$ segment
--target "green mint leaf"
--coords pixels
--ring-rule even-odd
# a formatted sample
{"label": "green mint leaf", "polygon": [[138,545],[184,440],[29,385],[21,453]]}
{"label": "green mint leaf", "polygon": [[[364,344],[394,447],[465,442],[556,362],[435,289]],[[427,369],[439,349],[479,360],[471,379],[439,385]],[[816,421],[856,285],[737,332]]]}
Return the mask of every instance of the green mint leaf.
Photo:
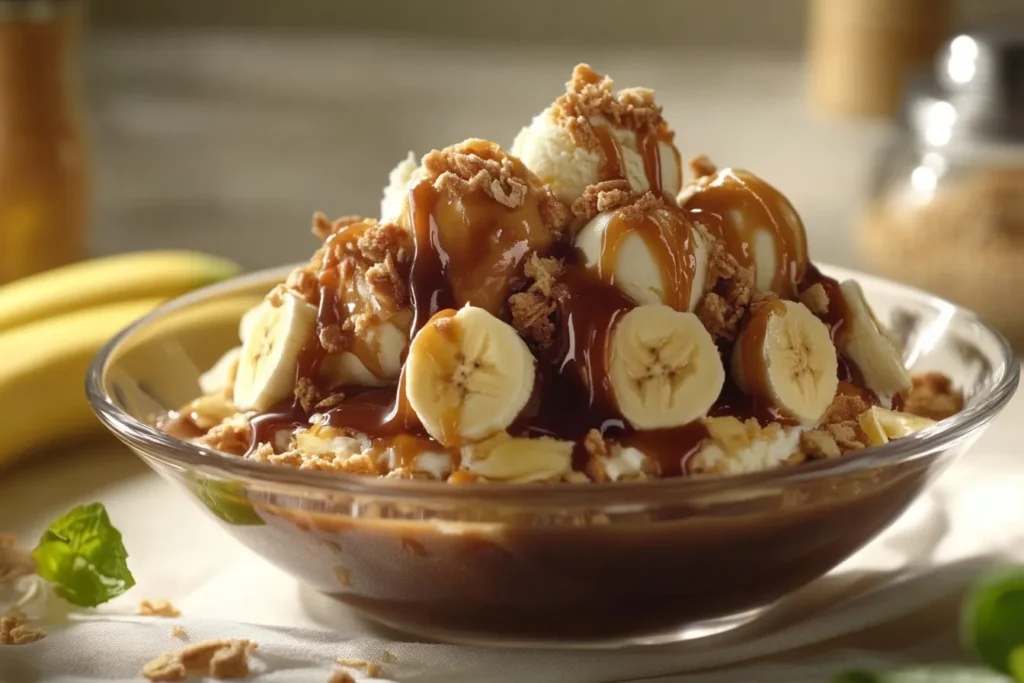
{"label": "green mint leaf", "polygon": [[961,638],[965,648],[972,650],[984,664],[998,671],[1010,673],[1010,654],[1024,643],[1024,568],[1013,567],[996,570],[983,575],[968,591],[961,612]]}
{"label": "green mint leaf", "polygon": [[134,585],[135,581],[126,563],[127,555],[120,532],[112,526],[103,504],[93,503],[74,508],[49,526],[32,553],[39,576],[55,585],[57,594],[75,605],[91,607],[101,604],[123,593]]}
{"label": "green mint leaf", "polygon": [[216,517],[229,524],[239,526],[264,525],[265,521],[260,517],[247,498],[243,487],[239,483],[215,480],[200,480],[194,482],[191,488],[193,492],[199,499]]}

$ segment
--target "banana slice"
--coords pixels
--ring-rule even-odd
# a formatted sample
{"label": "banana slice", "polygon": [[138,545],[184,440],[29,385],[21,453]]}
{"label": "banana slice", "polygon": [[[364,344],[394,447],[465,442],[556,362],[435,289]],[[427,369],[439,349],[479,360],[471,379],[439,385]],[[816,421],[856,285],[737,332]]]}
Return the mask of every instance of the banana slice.
{"label": "banana slice", "polygon": [[511,482],[543,481],[561,478],[571,470],[573,443],[544,437],[538,438],[511,437],[503,431],[484,441],[463,447],[461,453],[463,469],[473,474],[492,480]]}
{"label": "banana slice", "polygon": [[533,392],[535,375],[534,359],[529,349],[514,329],[482,308],[467,306],[457,312],[446,310],[435,315],[416,335],[411,344],[405,366],[405,389],[409,403],[428,433],[446,447],[457,447],[467,442],[479,441],[507,428],[523,409]]}
{"label": "banana slice", "polygon": [[906,436],[928,428],[936,424],[934,420],[907,413],[898,412],[875,406],[860,414],[858,421],[868,440],[869,445],[881,445],[891,440]]}
{"label": "banana slice", "polygon": [[706,292],[708,265],[714,238],[694,226],[677,210],[661,207],[649,211],[641,222],[627,221],[616,211],[602,212],[589,221],[578,234],[574,244],[580,251],[588,268],[596,270],[601,277],[639,304],[665,304],[682,311],[695,309]]}
{"label": "banana slice", "polygon": [[315,307],[290,293],[285,293],[279,306],[261,305],[259,315],[252,322],[252,328],[243,343],[234,386],[234,402],[244,410],[265,410],[292,394],[295,385],[297,364],[303,348],[314,337],[317,312]]}
{"label": "banana slice", "polygon": [[259,304],[251,308],[242,315],[239,325],[239,335],[240,341],[244,343],[254,330],[256,321],[262,316],[267,308],[273,308],[269,301],[264,300]]}
{"label": "banana slice", "polygon": [[634,428],[644,430],[680,426],[705,415],[717,399],[724,383],[725,374],[722,362],[713,340],[696,315],[674,310],[667,306],[658,304],[640,306],[626,313],[616,324],[611,336],[608,367],[609,381],[619,411]]}
{"label": "banana slice", "polygon": [[838,358],[827,327],[802,304],[790,301],[779,300],[758,308],[739,335],[733,351],[732,368],[738,385],[748,394],[770,403],[786,415],[807,424],[815,424],[830,406],[838,387]]}
{"label": "banana slice", "polygon": [[908,372],[904,366],[900,355],[869,307],[858,283],[849,279],[840,285],[846,310],[845,323],[838,336],[837,342],[841,350],[859,370],[868,389],[880,396],[890,396],[911,389],[911,380]]}

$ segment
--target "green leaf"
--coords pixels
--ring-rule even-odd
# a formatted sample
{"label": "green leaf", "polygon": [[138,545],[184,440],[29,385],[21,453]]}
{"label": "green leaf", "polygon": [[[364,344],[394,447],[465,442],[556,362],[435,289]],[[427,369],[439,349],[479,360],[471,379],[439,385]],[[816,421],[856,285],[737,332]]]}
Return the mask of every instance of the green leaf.
{"label": "green leaf", "polygon": [[123,545],[120,532],[112,526],[103,504],[94,503],[74,508],[49,526],[32,553],[39,576],[55,585],[57,594],[75,605],[91,607],[101,604],[123,593],[134,585],[135,581],[126,563],[128,555]]}
{"label": "green leaf", "polygon": [[191,488],[193,492],[207,508],[217,517],[228,524],[241,526],[252,525],[262,525],[266,522],[260,517],[247,498],[244,489],[240,483],[216,480],[201,480],[195,482]]}
{"label": "green leaf", "polygon": [[1013,678],[1016,683],[1024,683],[1024,645],[1019,645],[1012,650],[1008,659],[1008,667]]}
{"label": "green leaf", "polygon": [[965,599],[961,614],[961,638],[965,648],[969,648],[988,666],[1005,673],[1010,673],[1010,655],[1019,646],[1024,645],[1024,568],[1003,568],[984,575],[971,587]]}

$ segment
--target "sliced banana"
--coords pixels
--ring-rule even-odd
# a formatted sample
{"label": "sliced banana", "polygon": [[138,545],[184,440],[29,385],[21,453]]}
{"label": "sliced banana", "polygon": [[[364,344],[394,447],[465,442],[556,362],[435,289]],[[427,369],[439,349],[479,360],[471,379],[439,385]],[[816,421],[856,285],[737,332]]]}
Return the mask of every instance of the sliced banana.
{"label": "sliced banana", "polygon": [[911,389],[911,379],[896,348],[870,309],[858,283],[851,279],[840,284],[846,311],[845,321],[837,339],[840,349],[859,370],[868,389],[880,396],[890,396]]}
{"label": "sliced banana", "polygon": [[619,411],[634,428],[644,430],[680,426],[705,415],[717,399],[724,383],[725,373],[718,350],[709,334],[695,314],[676,311],[664,304],[640,306],[626,313],[617,323],[612,333],[607,366],[611,388]]}
{"label": "sliced banana", "polygon": [[221,357],[211,368],[199,376],[199,384],[202,394],[207,396],[224,393],[230,386],[237,365],[241,357],[241,345],[228,350]]}
{"label": "sliced banana", "polygon": [[531,438],[511,437],[503,431],[483,441],[461,448],[462,468],[473,474],[491,480],[514,482],[546,481],[560,478],[572,470],[573,443],[549,438]]}
{"label": "sliced banana", "polygon": [[827,327],[802,304],[790,301],[778,300],[759,309],[753,314],[740,334],[733,349],[732,368],[738,385],[748,394],[768,402],[786,415],[806,424],[815,424],[830,406],[838,387],[838,358]]}
{"label": "sliced banana", "polygon": [[[580,251],[588,268],[596,270],[606,282],[614,285],[639,304],[665,304],[682,311],[694,310],[704,295],[707,287],[707,273],[713,238],[691,224],[680,212],[663,207],[650,211],[643,224],[636,225],[622,222],[619,211],[604,212],[591,219],[576,236],[575,245]],[[616,252],[610,255],[612,262],[606,266],[607,252],[612,249]],[[691,242],[687,250],[685,242],[688,238]]]}
{"label": "sliced banana", "polygon": [[411,344],[405,366],[405,391],[410,405],[429,434],[446,447],[457,447],[469,442],[478,441],[506,429],[524,408],[534,389],[535,365],[531,352],[514,329],[482,308],[467,306],[456,312],[446,310],[435,315],[416,335]]}
{"label": "sliced banana", "polygon": [[265,310],[272,307],[269,301],[263,300],[261,303],[251,308],[242,315],[239,325],[239,339],[243,344],[250,335],[255,327],[256,321],[263,315]]}
{"label": "sliced banana", "polygon": [[907,413],[898,412],[875,406],[862,413],[857,419],[868,440],[869,446],[882,445],[893,439],[901,438],[928,428],[936,424],[934,420]]}
{"label": "sliced banana", "polygon": [[293,294],[285,293],[279,306],[267,304],[259,306],[259,314],[252,322],[252,328],[243,343],[234,386],[234,402],[244,410],[265,410],[292,395],[295,383],[297,363],[304,346],[314,337],[317,312],[316,308]]}

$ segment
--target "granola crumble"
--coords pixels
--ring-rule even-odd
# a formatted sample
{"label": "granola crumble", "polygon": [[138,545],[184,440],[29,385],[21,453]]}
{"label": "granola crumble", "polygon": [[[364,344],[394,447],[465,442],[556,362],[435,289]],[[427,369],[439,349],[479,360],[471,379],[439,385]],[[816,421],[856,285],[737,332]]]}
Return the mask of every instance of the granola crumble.
{"label": "granola crumble", "polygon": [[556,281],[563,271],[563,265],[556,259],[539,257],[535,252],[524,265],[525,276],[533,281],[527,290],[512,295],[508,301],[513,326],[523,338],[534,343],[541,349],[549,348],[554,341],[555,327],[552,316],[558,308],[557,299],[564,294],[564,286]]}
{"label": "granola crumble", "polygon": [[382,668],[378,663],[360,659],[353,659],[339,658],[335,660],[338,665],[365,671],[368,676],[373,677],[378,677],[382,672]]}
{"label": "granola crumble", "polygon": [[173,625],[171,629],[170,633],[172,637],[178,638],[183,640],[187,639],[187,634],[186,630],[183,626],[179,625]]}
{"label": "granola crumble", "polygon": [[226,453],[236,455],[243,455],[248,451],[252,438],[252,431],[249,422],[249,415],[245,413],[239,413],[226,419],[209,430],[206,434],[195,439],[195,443]]}
{"label": "granola crumble", "polygon": [[710,159],[707,155],[702,154],[694,157],[688,162],[688,166],[692,174],[695,181],[705,177],[709,177],[715,175],[718,171],[717,167]]}
{"label": "granola crumble", "polygon": [[803,432],[800,437],[800,447],[802,452],[808,457],[812,459],[820,459],[837,457],[841,455],[841,451],[833,436],[826,430],[814,430]]}
{"label": "granola crumble", "polygon": [[912,386],[905,399],[904,410],[909,413],[939,421],[947,418],[961,411],[964,405],[964,399],[962,391],[953,386],[951,379],[941,373],[932,372],[912,377]]}
{"label": "granola crumble", "polygon": [[142,616],[150,616],[174,618],[180,616],[180,612],[173,604],[166,600],[162,599],[158,599],[153,601],[145,600],[141,601],[138,607],[138,614]]}
{"label": "granola crumble", "polygon": [[651,129],[666,137],[672,135],[662,115],[662,108],[655,103],[653,90],[641,87],[624,89],[614,93],[612,79],[596,72],[588,64],[580,64],[575,67],[571,78],[566,84],[566,92],[555,101],[553,108],[556,117],[584,146],[597,147],[590,118],[602,117],[621,127],[636,131]]}
{"label": "granola crumble", "polygon": [[734,341],[738,333],[740,325],[754,295],[754,279],[752,271],[748,268],[740,266],[736,259],[726,252],[721,244],[716,244],[708,263],[708,292],[697,307],[696,314],[715,340]]}
{"label": "granola crumble", "polygon": [[589,186],[585,189],[583,194],[573,202],[571,209],[574,216],[582,221],[590,220],[600,213],[617,209],[627,205],[636,199],[627,180],[619,179],[605,181]]}

